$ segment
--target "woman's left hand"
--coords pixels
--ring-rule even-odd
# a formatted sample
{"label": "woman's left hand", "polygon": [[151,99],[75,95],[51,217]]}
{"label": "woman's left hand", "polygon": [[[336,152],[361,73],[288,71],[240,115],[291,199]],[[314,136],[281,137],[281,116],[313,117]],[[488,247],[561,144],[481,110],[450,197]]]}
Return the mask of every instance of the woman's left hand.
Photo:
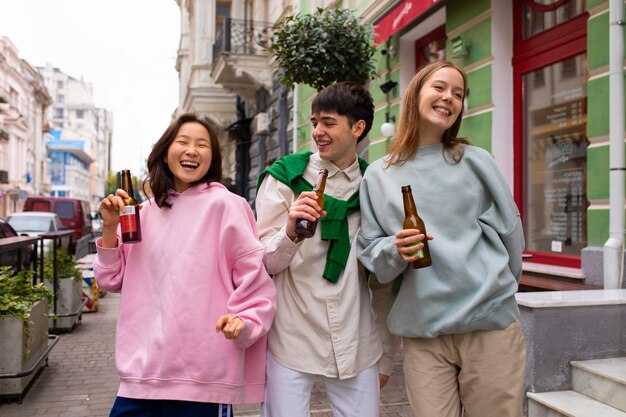
{"label": "woman's left hand", "polygon": [[234,314],[228,314],[219,317],[216,324],[216,332],[222,331],[225,337],[230,340],[235,339],[240,335],[244,328],[244,322],[241,318]]}

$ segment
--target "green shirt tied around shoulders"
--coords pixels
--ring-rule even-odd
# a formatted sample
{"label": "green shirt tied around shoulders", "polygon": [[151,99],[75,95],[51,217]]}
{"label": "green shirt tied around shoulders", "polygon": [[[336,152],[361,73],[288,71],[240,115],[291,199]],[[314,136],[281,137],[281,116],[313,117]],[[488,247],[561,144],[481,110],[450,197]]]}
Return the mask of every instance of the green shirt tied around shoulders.
{"label": "green shirt tied around shoulders", "polygon": [[[347,261],[350,250],[350,243],[347,218],[353,213],[359,210],[359,192],[357,191],[346,200],[341,200],[325,194],[325,203],[324,210],[328,213],[320,219],[321,233],[321,239],[330,241],[323,277],[331,282],[336,283]],[[296,195],[306,191],[312,191],[313,187],[308,181],[304,179],[303,174],[309,162],[312,152],[307,151],[288,155],[281,158],[262,172],[258,180],[257,189],[261,186],[263,180],[268,173],[279,181],[287,185]],[[361,174],[365,172],[368,165],[362,158],[358,158]]]}

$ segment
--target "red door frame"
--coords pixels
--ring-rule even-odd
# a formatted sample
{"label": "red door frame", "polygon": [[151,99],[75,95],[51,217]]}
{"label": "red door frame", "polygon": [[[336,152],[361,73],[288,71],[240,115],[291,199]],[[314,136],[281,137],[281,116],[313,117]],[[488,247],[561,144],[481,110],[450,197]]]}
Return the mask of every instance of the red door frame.
{"label": "red door frame", "polygon": [[[522,0],[514,0],[514,30],[513,79],[514,99],[513,108],[514,160],[514,198],[524,219],[524,196],[523,167],[526,156],[524,151],[523,104],[524,94],[522,81],[525,74],[532,71],[587,51],[587,21],[590,15],[586,12],[563,23],[525,40],[521,40],[522,18]],[[544,252],[524,251],[532,256],[531,261],[535,262],[577,268],[581,268],[581,261],[579,256],[566,255]]]}

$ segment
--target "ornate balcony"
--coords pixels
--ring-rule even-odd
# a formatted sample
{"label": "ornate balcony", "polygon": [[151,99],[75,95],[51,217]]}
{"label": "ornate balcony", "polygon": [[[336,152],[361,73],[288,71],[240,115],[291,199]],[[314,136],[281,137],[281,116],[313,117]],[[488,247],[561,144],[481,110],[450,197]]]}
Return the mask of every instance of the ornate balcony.
{"label": "ornate balcony", "polygon": [[271,27],[269,23],[249,21],[226,18],[222,30],[218,35],[213,51],[213,63],[212,76],[215,82],[247,99],[252,99],[259,88],[263,87],[270,90],[272,82],[272,71],[269,54],[266,49],[271,39]]}

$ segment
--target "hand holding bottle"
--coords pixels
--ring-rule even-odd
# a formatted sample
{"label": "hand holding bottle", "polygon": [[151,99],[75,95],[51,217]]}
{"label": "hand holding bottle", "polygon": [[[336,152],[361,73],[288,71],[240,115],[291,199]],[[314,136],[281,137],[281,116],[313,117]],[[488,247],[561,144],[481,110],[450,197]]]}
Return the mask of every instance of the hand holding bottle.
{"label": "hand holding bottle", "polygon": [[423,234],[419,229],[402,229],[395,234],[395,244],[399,254],[401,255],[403,259],[409,263],[412,263],[421,259],[420,256],[419,251],[424,249],[424,243],[425,239],[429,240],[433,240],[433,236],[429,234]]}
{"label": "hand holding bottle", "polygon": [[[403,258],[409,262],[413,268],[422,268],[431,266],[432,264],[428,242],[425,238],[426,230],[424,222],[418,213],[413,197],[410,185],[401,186],[405,216],[403,223],[403,230],[396,234],[396,245],[398,248],[398,237],[402,240],[401,245],[398,249]],[[428,239],[432,239],[431,235]]]}
{"label": "hand holding bottle", "polygon": [[123,209],[125,205],[123,199],[128,198],[128,194],[122,189],[117,189],[115,195],[111,194],[106,197],[100,202],[98,207],[102,217],[103,223],[102,228],[103,236],[103,246],[107,248],[117,247],[117,229],[120,221],[119,216],[120,209]]}
{"label": "hand holding bottle", "polygon": [[295,201],[291,205],[288,211],[288,220],[286,230],[287,235],[291,240],[295,240],[297,238],[297,234],[295,230],[297,221],[300,219],[305,219],[311,222],[313,222],[324,216],[326,213],[320,206],[317,201],[317,194],[313,191],[301,193]]}
{"label": "hand holding bottle", "polygon": [[[325,204],[325,200],[324,193],[326,182],[329,172],[327,169],[324,168],[319,171],[318,177],[312,192],[316,196],[308,195],[304,198],[313,198],[317,207],[317,213],[313,215],[314,219],[309,216],[296,218],[294,230],[296,237],[289,237],[296,243],[300,240],[313,237],[314,235]],[[291,216],[291,209],[290,211],[290,218]]]}

